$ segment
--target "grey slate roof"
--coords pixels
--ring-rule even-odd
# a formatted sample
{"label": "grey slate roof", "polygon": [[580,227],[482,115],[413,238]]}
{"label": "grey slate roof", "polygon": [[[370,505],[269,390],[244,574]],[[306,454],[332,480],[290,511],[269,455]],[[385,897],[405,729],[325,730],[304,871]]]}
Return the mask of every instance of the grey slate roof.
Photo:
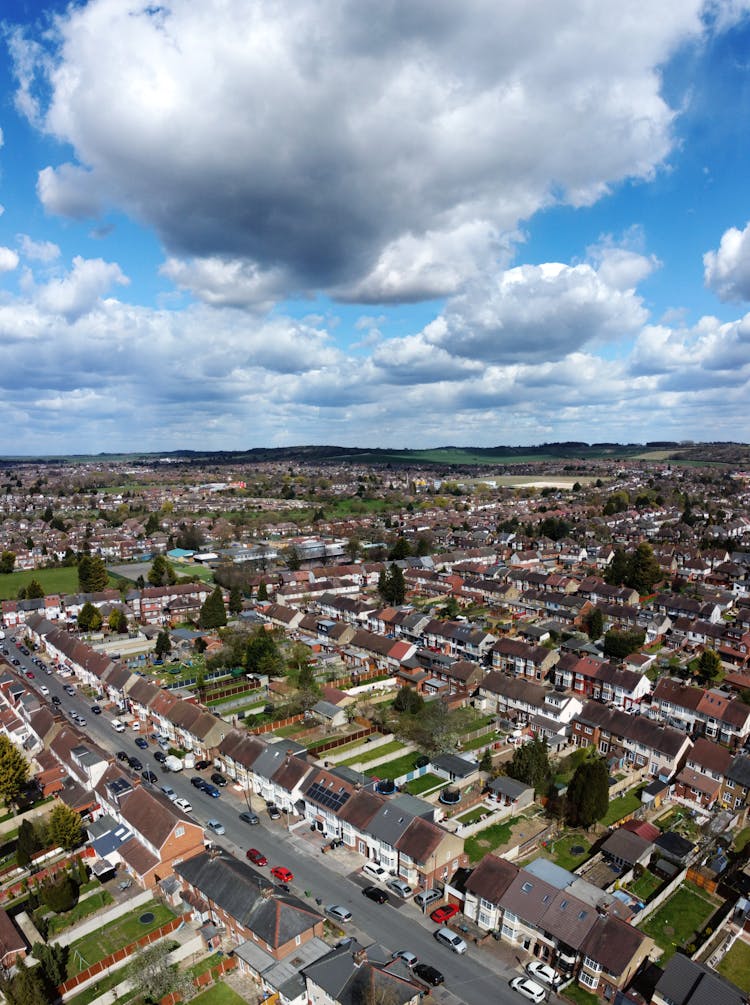
{"label": "grey slate roof", "polygon": [[368,826],[369,833],[374,837],[393,847],[406,830],[415,816],[388,801],[371,820]]}
{"label": "grey slate roof", "polygon": [[[334,1001],[342,1005],[362,1005],[366,1002],[382,1000],[402,1005],[422,995],[423,989],[386,969],[386,964],[378,959],[368,960],[359,963],[354,959],[357,952],[367,952],[354,940],[350,945],[336,947],[328,954],[304,969],[304,974],[307,980],[319,987]],[[379,947],[369,947],[375,950]],[[376,952],[374,956],[381,956]]]}
{"label": "grey slate roof", "polygon": [[532,787],[508,776],[498,776],[498,778],[492,780],[489,785],[490,790],[503,795],[511,799],[517,799],[520,795],[529,790],[533,791]]}
{"label": "grey slate roof", "polygon": [[677,952],[670,960],[656,986],[656,992],[676,1005],[744,1005],[746,997],[738,987],[721,977],[717,973]]}

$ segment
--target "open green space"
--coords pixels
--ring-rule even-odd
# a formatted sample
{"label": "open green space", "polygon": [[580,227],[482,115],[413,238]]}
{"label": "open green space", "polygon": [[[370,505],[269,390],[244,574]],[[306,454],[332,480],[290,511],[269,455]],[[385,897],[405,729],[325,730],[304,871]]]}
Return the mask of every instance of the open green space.
{"label": "open green space", "polygon": [[424,756],[418,751],[413,751],[399,758],[377,765],[368,773],[373,774],[382,779],[395,779],[416,769],[416,763],[419,758]]}
{"label": "open green space", "polygon": [[738,939],[716,968],[720,974],[732,982],[745,992],[750,992],[750,945]]}
{"label": "open green space", "polygon": [[659,889],[664,881],[647,870],[638,878],[632,881],[628,886],[628,890],[641,901],[645,902]]}
{"label": "open green space", "polygon": [[506,821],[492,825],[482,830],[465,840],[464,848],[472,864],[479,862],[485,855],[492,852],[509,841],[513,826],[519,818],[512,818]]}
{"label": "open green space", "polygon": [[641,784],[636,788],[615,799],[610,801],[609,808],[607,812],[600,822],[606,826],[610,826],[619,820],[637,810],[641,805],[641,794],[646,784]]}
{"label": "open green space", "polygon": [[[44,590],[46,595],[55,594],[70,594],[77,593],[79,589],[77,566],[67,566],[58,568],[25,570],[21,570],[7,574],[0,575],[0,600],[17,598],[20,588],[28,585],[31,580],[36,579]],[[109,585],[116,588],[116,577],[109,576]]]}
{"label": "open green space", "polygon": [[113,898],[107,890],[100,891],[78,902],[72,910],[52,917],[48,922],[48,938],[76,924],[81,920],[113,902]]}
{"label": "open green space", "polygon": [[[176,916],[164,905],[154,901],[144,905],[125,915],[109,923],[103,928],[93,932],[71,944],[68,965],[68,976],[72,976],[99,960],[135,941],[142,936],[158,928]],[[138,920],[146,911],[154,914],[154,920],[148,924],[143,924]]]}
{"label": "open green space", "polygon": [[444,779],[429,772],[421,776],[406,783],[403,788],[409,794],[417,796],[436,788],[446,783]]}
{"label": "open green space", "polygon": [[191,999],[192,1005],[245,1005],[245,999],[232,990],[226,983],[217,983],[207,990],[195,997]]}
{"label": "open green space", "polygon": [[347,766],[358,763],[367,763],[382,756],[386,756],[391,753],[396,753],[404,749],[404,744],[398,741],[394,740],[377,747],[362,754],[358,754],[339,763],[342,765]]}
{"label": "open green space", "polygon": [[694,884],[687,881],[649,918],[639,927],[647,935],[665,952],[658,964],[663,967],[677,949],[691,942],[694,936],[702,927],[715,910],[715,904]]}

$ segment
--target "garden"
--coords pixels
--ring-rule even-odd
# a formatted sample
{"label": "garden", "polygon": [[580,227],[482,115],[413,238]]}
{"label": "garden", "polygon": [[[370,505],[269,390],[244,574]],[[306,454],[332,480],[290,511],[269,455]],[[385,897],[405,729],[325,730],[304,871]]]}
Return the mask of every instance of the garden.
{"label": "garden", "polygon": [[[92,932],[71,944],[68,962],[68,976],[71,977],[102,959],[170,921],[176,916],[165,905],[152,901],[109,923],[105,927]],[[147,915],[151,916],[147,922],[139,920]]]}
{"label": "garden", "polygon": [[718,972],[745,992],[750,992],[750,945],[738,939],[723,958],[717,967]]}
{"label": "garden", "polygon": [[642,806],[641,793],[645,787],[644,783],[620,796],[611,801],[607,812],[600,822],[603,825],[608,827],[625,817],[633,813]]}
{"label": "garden", "polygon": [[658,965],[663,966],[679,948],[689,948],[695,935],[701,931],[718,906],[718,902],[691,882],[687,881],[639,927],[647,935],[664,951]]}
{"label": "garden", "polygon": [[473,865],[477,863],[486,855],[493,852],[510,841],[514,824],[518,823],[521,818],[513,818],[490,826],[473,835],[465,840],[464,849]]}

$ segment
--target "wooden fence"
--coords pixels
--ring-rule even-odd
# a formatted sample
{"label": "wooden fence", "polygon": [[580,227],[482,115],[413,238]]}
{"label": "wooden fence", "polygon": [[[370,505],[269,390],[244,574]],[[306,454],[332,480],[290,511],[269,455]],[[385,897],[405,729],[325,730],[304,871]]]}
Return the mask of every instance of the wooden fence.
{"label": "wooden fence", "polygon": [[[237,967],[238,961],[237,957],[234,956],[226,958],[214,967],[193,979],[193,985],[198,990],[205,989],[221,978],[225,974],[231,971]],[[178,992],[171,992],[160,1000],[160,1005],[176,1005],[184,1000]]]}
{"label": "wooden fence", "polygon": [[301,712],[300,714],[252,728],[250,732],[255,735],[262,735],[279,729],[283,727],[304,721],[305,715]]}

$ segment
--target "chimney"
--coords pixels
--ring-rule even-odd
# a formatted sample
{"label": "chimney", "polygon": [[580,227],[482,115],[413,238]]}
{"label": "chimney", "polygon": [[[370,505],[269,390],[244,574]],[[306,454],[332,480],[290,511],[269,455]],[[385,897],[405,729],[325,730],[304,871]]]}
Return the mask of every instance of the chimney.
{"label": "chimney", "polygon": [[260,888],[260,895],[263,900],[269,900],[272,896],[274,892],[274,887],[264,886]]}
{"label": "chimney", "polygon": [[363,963],[367,962],[367,951],[365,948],[361,948],[353,953],[353,962],[356,967],[360,967]]}

